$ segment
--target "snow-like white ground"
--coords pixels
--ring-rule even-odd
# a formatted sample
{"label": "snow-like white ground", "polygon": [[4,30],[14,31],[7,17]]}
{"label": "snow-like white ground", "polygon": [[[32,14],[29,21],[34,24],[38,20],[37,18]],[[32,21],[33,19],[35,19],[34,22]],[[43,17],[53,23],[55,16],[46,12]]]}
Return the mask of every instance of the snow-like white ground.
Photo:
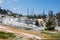
{"label": "snow-like white ground", "polygon": [[[23,29],[27,28],[31,28],[31,30],[44,30],[44,27],[38,27],[32,24],[29,24],[29,25],[25,23],[22,21],[23,22],[20,21],[21,19],[8,16],[6,16],[1,19],[2,23],[3,24],[13,26],[18,27]],[[24,19],[23,18],[23,20],[24,20]],[[18,20],[19,20],[19,21],[18,22]]]}
{"label": "snow-like white ground", "polygon": [[59,30],[60,32],[60,27],[55,27],[55,30]]}

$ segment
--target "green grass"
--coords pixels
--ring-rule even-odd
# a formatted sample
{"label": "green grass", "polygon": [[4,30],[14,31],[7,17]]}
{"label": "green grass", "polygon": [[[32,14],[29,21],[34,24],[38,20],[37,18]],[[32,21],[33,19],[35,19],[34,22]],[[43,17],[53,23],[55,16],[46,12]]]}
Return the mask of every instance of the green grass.
{"label": "green grass", "polygon": [[12,38],[16,37],[13,33],[5,32],[0,31],[0,38],[3,39]]}

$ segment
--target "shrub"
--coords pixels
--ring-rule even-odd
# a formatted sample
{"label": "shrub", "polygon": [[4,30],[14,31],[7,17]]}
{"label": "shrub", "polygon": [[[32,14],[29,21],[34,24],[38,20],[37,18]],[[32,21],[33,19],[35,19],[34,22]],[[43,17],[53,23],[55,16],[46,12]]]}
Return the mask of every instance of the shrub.
{"label": "shrub", "polygon": [[54,30],[54,26],[51,25],[53,25],[53,21],[52,20],[48,20],[45,25],[47,27],[44,29],[49,30]]}
{"label": "shrub", "polygon": [[35,25],[38,26],[39,26],[39,24],[37,20],[36,19]]}

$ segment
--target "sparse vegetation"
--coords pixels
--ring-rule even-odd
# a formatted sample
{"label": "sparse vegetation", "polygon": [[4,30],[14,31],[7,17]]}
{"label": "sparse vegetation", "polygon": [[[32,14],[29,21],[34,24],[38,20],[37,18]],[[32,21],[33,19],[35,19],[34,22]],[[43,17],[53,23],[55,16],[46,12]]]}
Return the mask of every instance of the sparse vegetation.
{"label": "sparse vegetation", "polygon": [[[51,38],[51,40],[53,39],[54,40],[60,40],[60,34],[58,32],[52,31],[42,31],[41,33],[45,34]],[[47,39],[48,39],[48,38],[47,37]]]}
{"label": "sparse vegetation", "polygon": [[0,38],[3,39],[13,38],[17,37],[12,33],[0,31]]}

